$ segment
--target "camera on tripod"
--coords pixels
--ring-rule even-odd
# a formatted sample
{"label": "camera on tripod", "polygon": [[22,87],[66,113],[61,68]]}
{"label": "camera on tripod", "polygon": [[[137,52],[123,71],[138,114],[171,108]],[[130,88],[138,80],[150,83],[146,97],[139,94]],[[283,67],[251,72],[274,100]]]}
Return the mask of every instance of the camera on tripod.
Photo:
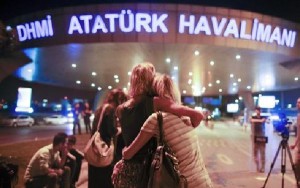
{"label": "camera on tripod", "polygon": [[290,121],[289,120],[284,113],[281,113],[278,115],[279,119],[275,121],[274,119],[273,121],[273,125],[275,129],[278,133],[280,133],[283,138],[288,138],[289,136],[290,129],[290,125],[293,123]]}
{"label": "camera on tripod", "polygon": [[274,127],[277,132],[281,133],[282,139],[275,154],[273,161],[272,160],[270,171],[269,171],[266,179],[262,188],[265,188],[277,158],[280,151],[281,151],[281,163],[280,168],[281,166],[282,179],[281,186],[284,188],[284,175],[286,172],[286,160],[288,156],[288,158],[291,164],[292,168],[298,188],[300,187],[298,176],[296,174],[296,167],[294,163],[293,162],[292,155],[288,144],[290,125],[291,123],[284,113],[280,113],[277,121],[273,121],[273,123]]}

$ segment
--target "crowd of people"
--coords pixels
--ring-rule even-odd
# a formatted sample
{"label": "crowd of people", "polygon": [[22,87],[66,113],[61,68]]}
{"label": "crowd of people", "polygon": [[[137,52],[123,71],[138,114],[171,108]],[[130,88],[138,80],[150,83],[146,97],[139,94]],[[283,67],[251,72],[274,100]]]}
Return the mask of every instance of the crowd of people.
{"label": "crowd of people", "polygon": [[[74,147],[76,143],[76,127],[78,130],[78,134],[81,134],[79,115],[82,115],[86,129],[86,133],[93,135],[96,131],[100,132],[102,138],[109,147],[112,142],[115,148],[114,159],[110,165],[103,167],[98,167],[88,164],[88,188],[104,187],[107,188],[113,187],[118,188],[134,188],[147,187],[146,180],[149,176],[149,167],[156,145],[156,139],[159,135],[159,131],[156,112],[161,111],[163,118],[163,130],[165,137],[165,141],[175,155],[178,161],[179,171],[186,179],[189,188],[212,188],[213,184],[205,166],[205,162],[202,157],[198,136],[195,129],[206,116],[199,111],[182,105],[180,99],[181,99],[179,90],[168,75],[157,73],[154,66],[150,63],[141,63],[134,67],[130,79],[130,85],[127,93],[120,89],[114,89],[109,91],[103,103],[98,106],[94,113],[95,117],[91,124],[90,117],[93,112],[89,104],[84,103],[84,110],[80,111],[77,103],[73,110],[74,123],[73,130],[73,135],[68,136],[64,133],[59,133],[53,137],[53,143],[38,150],[31,159],[24,175],[26,188],[35,187],[57,187],[57,185],[65,188],[74,187],[79,177],[81,165],[84,155]],[[256,107],[256,116],[249,118],[252,125],[254,145],[253,155],[258,172],[264,172],[265,168],[265,142],[256,141],[256,137],[264,137],[264,132],[263,125],[266,119],[260,116],[260,109]],[[299,140],[298,135],[295,145],[299,145]],[[300,99],[298,99],[298,107],[300,110]],[[101,118],[100,126],[97,126]],[[298,124],[300,122],[298,114]],[[257,157],[260,152],[260,158]],[[294,149],[294,145],[290,147]]]}
{"label": "crowd of people", "polygon": [[[110,165],[103,167],[98,167],[88,164],[88,188],[105,187],[105,188],[114,187],[145,187],[145,181],[139,179],[141,174],[147,178],[147,170],[145,162],[151,162],[151,158],[155,148],[155,138],[157,130],[154,114],[158,111],[162,111],[165,121],[164,129],[173,130],[178,130],[177,134],[184,133],[182,139],[175,142],[181,142],[181,144],[175,144],[173,138],[166,135],[166,140],[178,159],[180,171],[186,178],[188,182],[188,187],[196,187],[207,188],[213,186],[201,155],[200,145],[197,140],[197,135],[193,129],[199,125],[203,118],[203,114],[199,111],[182,105],[180,101],[180,93],[170,77],[168,75],[156,73],[155,68],[151,63],[141,63],[134,67],[130,79],[130,86],[128,94],[124,93],[122,89],[114,89],[109,91],[103,103],[99,105],[94,113],[94,119],[91,126],[90,117],[93,112],[88,103],[84,103],[84,108],[82,111],[78,102],[73,109],[73,135],[69,136],[64,133],[59,133],[53,137],[53,143],[38,150],[29,163],[25,173],[26,187],[55,187],[59,185],[66,188],[74,186],[79,176],[81,163],[84,158],[83,154],[74,147],[76,140],[76,128],[81,135],[80,122],[80,116],[83,117],[84,123],[86,127],[86,132],[92,135],[98,130],[102,138],[108,145],[113,141],[115,148],[115,156],[113,161]],[[96,130],[101,112],[103,115],[100,128]],[[124,173],[121,168],[125,166],[136,167],[138,168],[131,168]],[[179,146],[182,144],[191,146],[183,148]],[[187,156],[181,152],[191,153]],[[103,109],[104,105],[109,106]]]}
{"label": "crowd of people", "polygon": [[91,133],[91,116],[93,112],[90,106],[89,102],[84,102],[84,104],[82,108],[79,102],[76,102],[74,105],[73,109],[72,107],[73,123],[73,135],[77,134],[76,133],[76,129],[78,130],[78,134],[81,134],[81,123],[80,119],[82,118],[85,126],[86,132],[87,133]]}

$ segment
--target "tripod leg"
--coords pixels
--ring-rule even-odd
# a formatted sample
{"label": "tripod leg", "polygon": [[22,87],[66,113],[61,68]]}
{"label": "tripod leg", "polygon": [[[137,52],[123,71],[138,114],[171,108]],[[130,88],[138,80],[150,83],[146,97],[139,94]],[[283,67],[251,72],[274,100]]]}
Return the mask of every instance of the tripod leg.
{"label": "tripod leg", "polygon": [[285,143],[283,143],[283,145],[281,155],[281,165],[282,181],[282,188],[284,188],[284,175],[286,171],[286,147],[287,147]]}
{"label": "tripod leg", "polygon": [[293,162],[292,155],[290,150],[288,146],[287,148],[288,154],[292,168],[296,181],[297,187],[300,188],[299,182],[299,178],[297,173],[296,175],[296,167],[294,163]]}
{"label": "tripod leg", "polygon": [[280,149],[282,146],[282,142],[280,142],[280,143],[277,150],[273,160],[271,164],[271,167],[269,171],[266,179],[262,188],[265,188],[266,185],[270,175],[275,163],[279,153]]}

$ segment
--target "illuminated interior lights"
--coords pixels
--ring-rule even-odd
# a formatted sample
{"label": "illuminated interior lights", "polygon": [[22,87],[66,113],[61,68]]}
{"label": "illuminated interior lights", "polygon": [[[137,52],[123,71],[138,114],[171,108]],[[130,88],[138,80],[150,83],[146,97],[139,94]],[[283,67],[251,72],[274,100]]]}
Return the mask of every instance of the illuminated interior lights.
{"label": "illuminated interior lights", "polygon": [[170,63],[171,61],[171,59],[170,58],[166,58],[165,62],[166,60],[166,63]]}

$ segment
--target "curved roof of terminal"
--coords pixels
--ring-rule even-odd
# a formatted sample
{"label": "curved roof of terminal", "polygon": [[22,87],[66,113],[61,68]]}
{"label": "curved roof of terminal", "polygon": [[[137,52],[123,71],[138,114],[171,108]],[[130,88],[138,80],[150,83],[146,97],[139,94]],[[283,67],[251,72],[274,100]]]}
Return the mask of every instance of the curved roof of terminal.
{"label": "curved roof of terminal", "polygon": [[[171,44],[147,43],[112,43],[90,43],[85,45],[69,44],[38,48],[38,50],[25,50],[25,53],[30,56],[30,53],[38,53],[35,60],[39,64],[34,68],[38,73],[32,81],[55,84],[61,81],[63,86],[72,87],[79,87],[78,85],[85,89],[108,88],[108,86],[126,88],[128,81],[128,73],[132,67],[132,64],[126,64],[125,61],[139,60],[146,59],[154,63],[158,71],[169,73],[179,71],[180,75],[179,85],[183,95],[192,95],[193,87],[197,79],[202,83],[197,94],[202,93],[209,95],[214,95],[222,93],[228,93],[233,94],[238,92],[238,90],[247,90],[255,92],[271,90],[281,90],[295,88],[299,88],[299,66],[295,67],[294,65],[299,63],[299,55],[291,57],[284,54],[237,48],[207,45],[203,45],[179,43],[175,45]],[[272,2],[258,0],[246,1],[242,0],[233,2],[222,0],[186,0],[184,4],[195,4],[203,6],[207,6],[226,7],[232,9],[246,10],[250,11],[278,17],[295,22],[300,23],[300,13],[299,9],[300,1],[290,1],[272,0]],[[78,0],[68,1],[55,0],[49,1],[41,1],[37,0],[24,2],[24,0],[2,0],[0,3],[0,18],[5,21],[21,15],[31,13],[37,11],[49,10],[63,7],[91,5],[95,3],[99,4],[99,1],[93,0],[82,1]],[[192,66],[188,66],[189,63],[194,63],[200,59],[201,63],[201,72],[196,73]],[[101,3],[145,2],[160,3],[157,1],[122,1],[102,1]],[[17,71],[19,76],[20,72],[33,71],[29,66],[25,69]],[[181,1],[165,1],[163,3],[177,3]],[[195,79],[195,74],[201,74],[200,78]],[[74,64],[74,54],[78,55]],[[290,62],[285,66],[280,65],[285,62]],[[98,63],[100,55],[102,63]],[[176,61],[178,64],[171,64]],[[85,62],[88,58],[89,62]],[[75,82],[80,81],[80,84]]]}
{"label": "curved roof of terminal", "polygon": [[0,19],[5,20],[15,17],[15,16],[30,13],[34,11],[38,11],[68,6],[72,6],[92,4],[96,4],[129,3],[170,3],[203,5],[208,6],[225,7],[234,9],[245,10],[251,11],[278,17],[286,19],[292,21],[296,22],[300,22],[300,13],[299,9],[300,5],[300,1],[296,0],[274,0],[270,1],[266,0],[215,0],[153,0],[101,0],[103,1],[95,0],[74,0],[70,1],[66,0],[47,0],[43,1],[37,0],[32,0],[28,1],[24,0],[1,0],[0,5]]}

